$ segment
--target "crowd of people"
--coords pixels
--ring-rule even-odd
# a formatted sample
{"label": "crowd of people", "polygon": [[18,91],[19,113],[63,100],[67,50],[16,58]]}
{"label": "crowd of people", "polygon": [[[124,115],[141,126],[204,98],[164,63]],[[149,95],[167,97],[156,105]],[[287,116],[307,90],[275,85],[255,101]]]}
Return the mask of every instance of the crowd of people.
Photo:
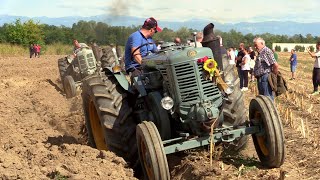
{"label": "crowd of people", "polygon": [[31,44],[29,48],[30,56],[31,59],[34,55],[34,57],[38,57],[39,59],[40,55],[41,47],[39,44]]}

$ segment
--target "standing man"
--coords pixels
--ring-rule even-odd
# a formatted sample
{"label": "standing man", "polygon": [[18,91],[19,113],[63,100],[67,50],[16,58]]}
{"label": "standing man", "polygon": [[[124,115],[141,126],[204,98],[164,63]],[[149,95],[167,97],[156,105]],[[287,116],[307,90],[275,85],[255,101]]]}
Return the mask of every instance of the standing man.
{"label": "standing man", "polygon": [[196,42],[195,43],[197,47],[202,47],[202,44],[201,43],[203,39],[203,33],[201,32],[197,32],[196,37]]}
{"label": "standing man", "polygon": [[158,32],[161,32],[162,30],[158,25],[156,20],[152,17],[146,19],[141,29],[131,34],[128,39],[125,48],[125,68],[128,74],[131,74],[131,76],[136,76],[142,73],[141,66],[143,56],[144,57],[148,55],[148,53],[153,52],[157,52],[158,50],[152,38],[153,35]]}
{"label": "standing man", "polygon": [[268,81],[269,72],[270,73],[272,72],[276,74],[278,73],[278,66],[279,66],[274,57],[272,50],[265,46],[265,41],[260,37],[258,37],[253,40],[255,48],[257,49],[258,53],[258,54],[254,68],[254,74],[257,79],[258,90],[260,95],[264,95],[269,97],[273,100],[274,99],[271,86],[270,85]]}
{"label": "standing man", "polygon": [[29,48],[30,56],[31,59],[32,57],[35,53],[34,48],[34,44],[31,44]]}
{"label": "standing man", "polygon": [[239,51],[236,58],[236,65],[238,73],[238,75],[240,79],[240,89],[244,88],[243,87],[243,80],[241,68],[242,59],[244,56],[245,55],[243,51],[244,47],[244,43],[240,43],[239,46]]}
{"label": "standing man", "polygon": [[318,88],[320,85],[320,40],[316,45],[316,52],[314,53],[311,52],[309,46],[307,49],[308,52],[312,58],[315,58],[314,68],[313,71],[313,75],[312,77],[314,90],[312,94],[310,95],[319,95],[319,91]]}
{"label": "standing man", "polygon": [[250,79],[251,82],[255,81],[254,80],[253,69],[255,65],[256,54],[252,47],[250,45],[249,47],[249,51],[248,51],[250,55],[250,57],[251,59],[249,64],[250,68],[250,72],[249,70],[251,76]]}
{"label": "standing man", "polygon": [[278,55],[276,51],[274,50],[276,49],[272,49],[272,52],[273,50],[275,60],[278,62]]}
{"label": "standing man", "polygon": [[291,52],[291,56],[289,60],[290,62],[290,67],[292,74],[292,76],[290,80],[294,80],[295,78],[295,73],[297,65],[297,57],[296,53],[294,49],[292,49]]}

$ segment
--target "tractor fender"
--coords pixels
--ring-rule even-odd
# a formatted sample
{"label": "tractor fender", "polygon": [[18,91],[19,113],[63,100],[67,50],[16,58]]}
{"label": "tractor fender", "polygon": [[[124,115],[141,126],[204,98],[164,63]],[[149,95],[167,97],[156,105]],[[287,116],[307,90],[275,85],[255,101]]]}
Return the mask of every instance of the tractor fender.
{"label": "tractor fender", "polygon": [[113,74],[113,75],[119,83],[123,89],[127,91],[131,91],[130,88],[129,82],[128,81],[125,76],[122,72],[117,73],[113,73],[112,67],[107,67],[105,68],[106,74]]}

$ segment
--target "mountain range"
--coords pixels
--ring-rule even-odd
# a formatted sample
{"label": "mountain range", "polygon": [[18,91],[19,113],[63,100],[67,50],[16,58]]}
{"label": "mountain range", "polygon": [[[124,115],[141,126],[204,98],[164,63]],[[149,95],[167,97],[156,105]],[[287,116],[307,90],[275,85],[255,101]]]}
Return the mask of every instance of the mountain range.
{"label": "mountain range", "polygon": [[[201,30],[209,23],[215,24],[215,29],[225,32],[227,32],[233,29],[244,34],[250,34],[248,33],[257,34],[268,33],[272,34],[285,35],[291,36],[297,34],[305,35],[310,34],[314,36],[319,36],[320,22],[310,23],[302,23],[291,21],[276,21],[254,22],[225,23],[220,23],[213,20],[205,19],[192,19],[185,21],[181,22],[175,21],[158,21],[159,25],[163,28],[167,28],[177,30],[182,27],[193,28],[191,29]],[[98,22],[103,22],[113,26],[130,26],[134,25],[137,26],[142,24],[145,19],[131,16],[119,16],[101,15],[86,17],[74,16],[55,18],[47,17],[43,16],[30,18],[31,17],[20,16],[0,15],[0,23],[1,27],[4,23],[11,23],[18,19],[25,21],[31,19],[41,23],[50,25],[71,27],[73,23],[76,23],[81,20],[88,21],[92,20]]]}

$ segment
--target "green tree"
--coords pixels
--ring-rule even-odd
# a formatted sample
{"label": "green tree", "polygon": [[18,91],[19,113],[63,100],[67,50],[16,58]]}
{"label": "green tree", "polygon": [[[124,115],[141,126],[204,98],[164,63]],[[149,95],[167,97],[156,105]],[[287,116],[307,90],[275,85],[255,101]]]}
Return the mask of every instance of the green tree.
{"label": "green tree", "polygon": [[5,41],[9,43],[22,45],[27,46],[32,43],[43,44],[43,40],[44,36],[42,29],[42,27],[39,23],[35,23],[33,20],[29,20],[23,23],[22,23],[20,19],[18,19],[13,23],[4,25],[4,31]]}

